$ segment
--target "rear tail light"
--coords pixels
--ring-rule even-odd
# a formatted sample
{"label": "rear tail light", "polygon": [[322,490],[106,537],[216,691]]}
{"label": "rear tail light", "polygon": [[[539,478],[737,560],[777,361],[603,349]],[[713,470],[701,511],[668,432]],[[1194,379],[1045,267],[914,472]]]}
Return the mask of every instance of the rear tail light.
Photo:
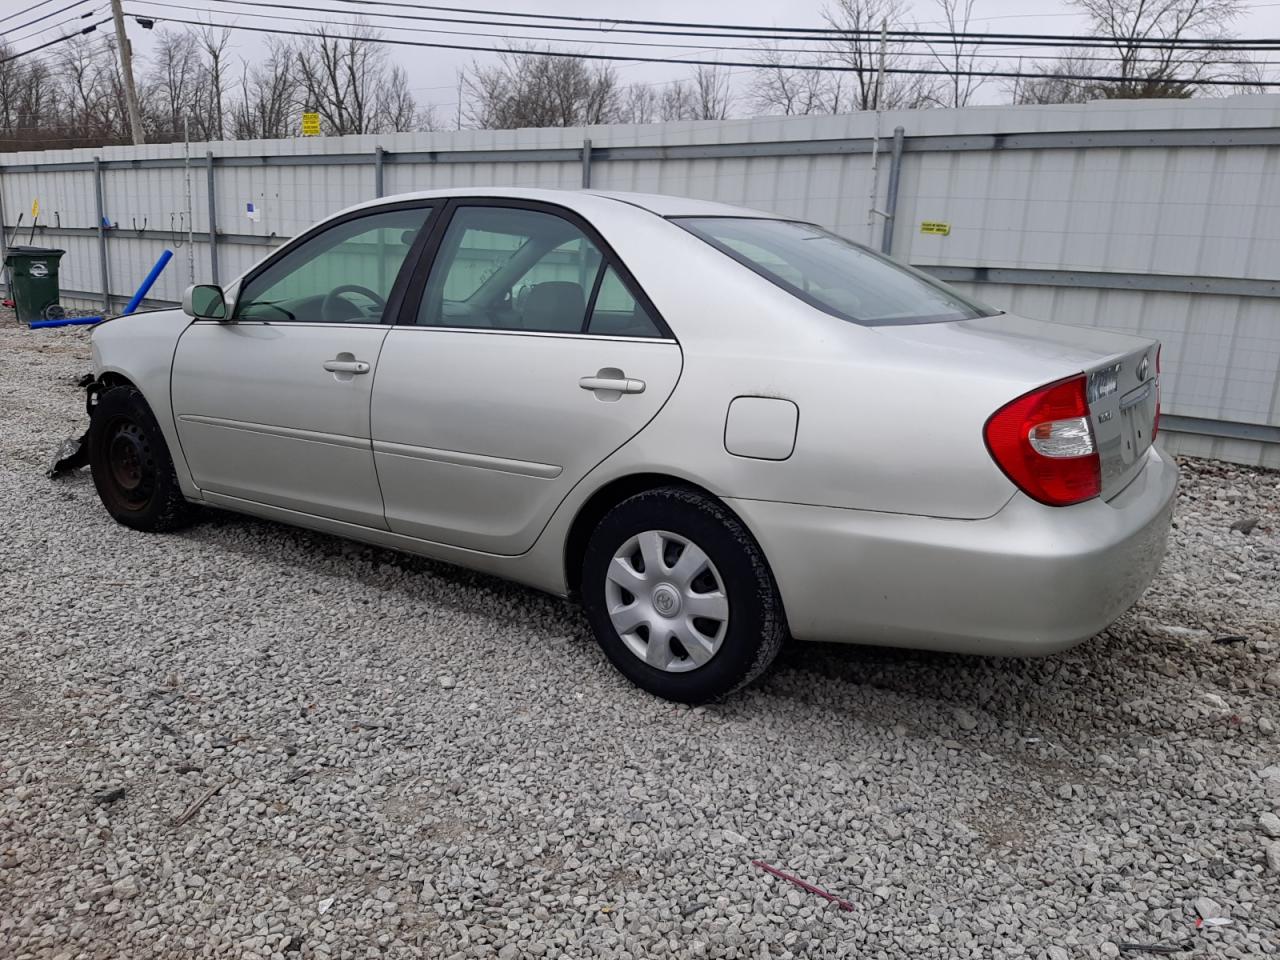
{"label": "rear tail light", "polygon": [[1156,366],[1156,378],[1155,386],[1156,396],[1155,411],[1153,421],[1151,437],[1153,442],[1158,434],[1160,415],[1160,387],[1161,357],[1162,345],[1158,345],[1157,349]]}
{"label": "rear tail light", "polygon": [[1065,506],[1097,497],[1101,491],[1101,464],[1089,416],[1086,376],[1081,375],[1033,390],[1004,406],[989,418],[984,429],[986,445],[996,463],[1018,488],[1037,501],[1054,506]]}

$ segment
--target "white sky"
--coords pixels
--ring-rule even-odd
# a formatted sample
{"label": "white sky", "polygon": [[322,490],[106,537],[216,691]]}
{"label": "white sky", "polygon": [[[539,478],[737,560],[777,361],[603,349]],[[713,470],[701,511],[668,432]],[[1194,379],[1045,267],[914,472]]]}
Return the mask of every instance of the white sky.
{"label": "white sky", "polygon": [[[315,0],[315,6],[352,10],[352,15],[309,12],[306,0],[271,0],[297,8],[297,12],[259,6],[229,4],[215,0],[124,0],[126,12],[256,27],[309,30],[314,24],[288,21],[292,17],[321,18],[335,27],[364,13],[365,22],[383,27],[384,36],[502,47],[503,39],[418,32],[432,29],[500,34],[518,40],[555,37],[563,48],[587,52],[633,52],[644,55],[705,58],[716,54],[703,48],[684,51],[615,47],[583,41],[584,34],[431,22],[379,20],[369,14],[374,7],[349,4],[338,0]],[[642,4],[631,0],[437,0],[444,5],[463,8],[570,14],[582,16],[765,25],[822,26],[823,0],[647,0]],[[486,60],[490,54],[391,46],[389,55],[407,70],[415,97],[422,103],[433,105],[441,125],[453,126],[457,102],[457,72],[475,59]],[[976,0],[972,29],[1024,33],[1073,33],[1083,28],[1085,20],[1062,0]],[[1243,38],[1280,37],[1280,1],[1248,4],[1234,31]],[[660,84],[689,75],[689,69],[667,64],[615,63],[620,81]],[[65,14],[32,28],[5,37],[17,49],[26,49],[67,29],[56,27]],[[911,0],[909,18],[924,29],[943,29],[936,0]],[[241,32],[232,38],[234,54],[251,60],[263,53],[265,35]],[[129,31],[136,53],[145,58],[153,43],[153,34],[138,27],[129,16]],[[977,94],[979,102],[998,102],[1007,98],[1003,84],[992,80]],[[0,28],[9,30],[44,12],[64,6],[63,0],[54,1]],[[0,0],[0,18],[29,6],[34,0]],[[625,38],[655,43],[698,43],[688,37],[634,36]],[[416,13],[465,18],[467,14],[419,9]],[[724,52],[721,59],[752,60],[751,54]],[[415,13],[407,7],[382,7],[389,12]],[[720,40],[723,45],[748,46],[744,41]],[[1264,55],[1280,66],[1280,52]],[[746,71],[733,71],[739,87]],[[106,0],[101,0],[99,16],[107,14]],[[1010,70],[1017,65],[1011,58],[1005,65]],[[1273,67],[1266,72],[1273,77],[1280,73]],[[792,46],[814,46],[799,41]]]}

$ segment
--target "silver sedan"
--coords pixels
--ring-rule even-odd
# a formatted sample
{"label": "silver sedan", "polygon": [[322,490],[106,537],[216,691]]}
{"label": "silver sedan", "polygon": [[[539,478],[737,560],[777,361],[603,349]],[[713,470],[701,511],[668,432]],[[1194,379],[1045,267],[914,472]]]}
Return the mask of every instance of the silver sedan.
{"label": "silver sedan", "polygon": [[692,703],[721,697],[761,675],[787,637],[1013,655],[1057,652],[1102,630],[1137,599],[1159,568],[1169,525],[1177,468],[1157,447],[1159,346],[1148,339],[1009,316],[813,224],[758,211],[665,196],[515,189],[413,193],[346,209],[295,238],[226,287],[193,286],[180,309],[128,315],[94,330],[88,457],[103,504],[118,522],[144,531],[174,530],[206,506],[238,511],[463,565],[581,601],[600,647],[623,674],[655,695]]}

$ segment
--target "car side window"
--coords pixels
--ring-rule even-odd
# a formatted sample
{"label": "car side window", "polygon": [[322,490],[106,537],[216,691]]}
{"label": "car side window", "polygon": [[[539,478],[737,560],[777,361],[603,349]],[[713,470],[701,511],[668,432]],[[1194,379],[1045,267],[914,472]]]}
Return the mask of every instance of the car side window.
{"label": "car side window", "polygon": [[663,337],[662,333],[645,307],[630,291],[614,267],[608,266],[600,283],[588,327],[589,334],[640,337]]}
{"label": "car side window", "polygon": [[603,261],[602,252],[578,227],[558,215],[522,208],[462,206],[455,212],[436,256],[416,320],[417,325],[486,328],[549,332],[582,332],[585,328],[587,305]]}
{"label": "car side window", "polygon": [[382,211],[340,222],[296,246],[250,279],[243,287],[236,301],[236,319],[275,322],[380,323],[392,288],[417,235],[429,217],[430,207],[419,207]]}

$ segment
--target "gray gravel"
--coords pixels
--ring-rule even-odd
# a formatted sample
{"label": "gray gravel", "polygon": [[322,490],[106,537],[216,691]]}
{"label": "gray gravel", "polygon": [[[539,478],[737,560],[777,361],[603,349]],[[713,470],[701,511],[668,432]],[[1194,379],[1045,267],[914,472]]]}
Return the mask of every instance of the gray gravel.
{"label": "gray gravel", "polygon": [[[57,483],[41,477],[51,447],[82,424],[76,377],[87,370],[87,331],[31,331],[0,323],[0,663],[0,957],[732,957],[1089,958],[1118,955],[1122,944],[1189,942],[1202,957],[1280,956],[1280,474],[1187,461],[1176,530],[1162,577],[1132,614],[1077,651],[1040,661],[990,660],[865,648],[802,646],[788,650],[766,683],[714,708],[677,708],[633,690],[608,667],[572,606],[482,576],[263,522],[216,513],[179,536],[140,536],[109,521],[85,472]],[[853,902],[849,913],[752,867],[758,857]],[[1228,921],[1196,931],[1196,910]],[[1230,524],[1259,518],[1247,536]]]}

